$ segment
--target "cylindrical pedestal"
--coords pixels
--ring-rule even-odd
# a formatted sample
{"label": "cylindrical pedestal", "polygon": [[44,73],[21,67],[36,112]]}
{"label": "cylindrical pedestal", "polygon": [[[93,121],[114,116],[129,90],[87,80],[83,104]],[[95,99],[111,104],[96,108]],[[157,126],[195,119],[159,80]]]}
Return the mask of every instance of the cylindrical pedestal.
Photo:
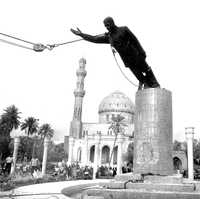
{"label": "cylindrical pedestal", "polygon": [[150,88],[148,89],[141,90],[136,93],[136,108],[135,125],[134,148],[134,173],[146,174],[149,173],[161,175],[170,175],[173,173],[172,152],[172,99],[171,92],[165,89],[155,88]]}
{"label": "cylindrical pedestal", "polygon": [[42,175],[43,177],[46,173],[47,158],[48,152],[48,150],[49,140],[50,142],[49,138],[45,137],[44,142],[44,150],[43,155],[42,170]]}
{"label": "cylindrical pedestal", "polygon": [[20,138],[18,137],[14,137],[14,146],[13,159],[13,163],[11,169],[10,175],[11,173],[11,175],[15,173],[16,164],[17,160],[18,148],[19,148]]}

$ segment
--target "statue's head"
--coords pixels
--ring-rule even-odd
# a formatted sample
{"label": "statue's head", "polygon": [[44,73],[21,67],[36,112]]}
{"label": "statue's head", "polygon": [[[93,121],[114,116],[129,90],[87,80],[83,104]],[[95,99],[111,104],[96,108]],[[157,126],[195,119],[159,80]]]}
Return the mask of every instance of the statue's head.
{"label": "statue's head", "polygon": [[106,17],[103,22],[108,31],[110,31],[110,32],[114,30],[116,26],[112,17]]}

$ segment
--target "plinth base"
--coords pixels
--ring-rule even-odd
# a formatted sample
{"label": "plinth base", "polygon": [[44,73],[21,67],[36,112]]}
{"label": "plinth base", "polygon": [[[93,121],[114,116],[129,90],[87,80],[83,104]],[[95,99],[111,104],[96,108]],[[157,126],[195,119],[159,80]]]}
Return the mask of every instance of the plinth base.
{"label": "plinth base", "polygon": [[140,181],[147,183],[166,183],[175,184],[179,184],[183,183],[183,179],[182,175],[177,175],[177,174],[169,176],[150,175],[137,174],[131,173],[127,173],[125,174],[121,174],[114,177],[116,178],[112,181],[128,182],[126,181],[142,182]]}
{"label": "plinth base", "polygon": [[179,175],[167,176],[159,176],[151,175],[143,176],[143,183],[135,180],[141,180],[140,175],[128,174],[123,174],[116,176],[115,180],[111,180],[110,182],[100,184],[101,188],[88,189],[84,192],[85,198],[83,199],[87,199],[87,196],[100,196],[106,199],[142,199],[147,199],[151,198],[156,199],[195,199],[200,198],[200,182],[193,182],[195,181],[189,183]]}
{"label": "plinth base", "polygon": [[148,174],[149,173],[157,175],[173,175],[172,150],[172,101],[171,92],[165,89],[157,88],[150,88],[148,89],[141,90],[136,93],[135,102],[135,123],[134,146],[134,173]]}
{"label": "plinth base", "polygon": [[195,199],[200,198],[200,183],[196,182],[188,183],[183,181],[182,177],[177,175],[171,176],[156,176],[152,175],[143,177],[143,183],[135,180],[141,180],[140,175],[130,174],[123,174],[116,177],[116,179],[106,183],[101,183],[102,188],[98,189],[99,188],[89,189],[83,193],[86,197],[83,198],[87,199],[87,197],[94,196],[98,197],[99,195],[105,199],[144,199],[150,199],[148,198],[155,199]]}
{"label": "plinth base", "polygon": [[[91,190],[87,190],[87,193],[86,193],[90,198],[91,194],[93,196],[101,196],[105,199],[199,199],[200,197],[200,192],[186,192],[160,191],[153,191],[155,190],[148,191],[144,190],[124,189],[93,189]],[[85,196],[84,199],[87,199],[87,196]]]}

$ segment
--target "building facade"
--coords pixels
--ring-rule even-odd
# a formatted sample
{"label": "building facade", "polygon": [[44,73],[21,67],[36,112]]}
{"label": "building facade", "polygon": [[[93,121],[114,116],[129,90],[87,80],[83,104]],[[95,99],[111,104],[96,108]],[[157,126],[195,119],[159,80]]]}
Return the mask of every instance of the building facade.
{"label": "building facade", "polygon": [[[127,151],[129,144],[133,143],[134,125],[133,126],[134,116],[134,105],[130,99],[126,95],[119,91],[116,91],[110,94],[103,99],[99,106],[98,115],[99,113],[99,121],[96,123],[82,123],[82,107],[83,99],[85,94],[84,87],[84,79],[87,73],[85,69],[86,60],[82,58],[79,62],[79,67],[76,73],[77,77],[76,88],[74,92],[75,101],[74,105],[74,109],[73,118],[71,122],[69,136],[65,136],[65,150],[68,155],[68,162],[69,164],[77,162],[82,165],[107,165],[119,167],[122,167],[124,163],[123,156]],[[114,119],[118,118],[120,115],[121,121],[117,124]],[[119,125],[118,132],[112,127],[117,125]]]}
{"label": "building facade", "polygon": [[[130,144],[133,144],[134,140],[134,104],[126,95],[119,91],[115,91],[104,98],[101,102],[98,109],[99,119],[98,123],[82,122],[82,107],[85,93],[84,86],[84,80],[87,73],[85,69],[86,64],[86,60],[83,58],[79,60],[79,67],[76,72],[77,78],[76,87],[74,91],[75,102],[74,103],[74,110],[72,120],[70,125],[70,129],[69,136],[65,136],[65,141],[64,148],[67,155],[69,164],[75,163],[79,163],[81,165],[89,165],[95,167],[103,165],[104,166],[109,166],[116,167],[119,174],[122,166],[126,166],[126,162],[124,158]],[[181,152],[173,152],[174,171],[175,170],[187,169],[187,164],[185,152]],[[119,124],[120,128],[117,132],[111,127],[117,123],[112,119],[116,119],[119,116],[123,118]]]}

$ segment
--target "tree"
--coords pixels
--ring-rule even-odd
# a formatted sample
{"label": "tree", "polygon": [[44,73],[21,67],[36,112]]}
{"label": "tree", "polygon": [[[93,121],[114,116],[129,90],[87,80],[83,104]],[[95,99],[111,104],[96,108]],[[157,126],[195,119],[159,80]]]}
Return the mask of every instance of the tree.
{"label": "tree", "polygon": [[33,145],[34,141],[33,139],[27,136],[22,136],[20,139],[20,143],[19,147],[18,152],[19,159],[24,160],[25,155],[28,161],[29,160],[30,160],[32,156]]}
{"label": "tree", "polygon": [[[198,166],[199,168],[200,164],[200,140],[194,139],[193,142],[193,156],[195,167]],[[176,140],[175,140],[173,144],[173,150],[176,151],[184,151],[186,154],[187,157],[187,144],[184,140],[184,142],[180,142]]]}
{"label": "tree", "polygon": [[24,120],[24,121],[21,125],[21,130],[25,130],[25,132],[28,136],[29,137],[30,135],[33,136],[34,140],[32,155],[33,158],[35,155],[36,138],[36,135],[38,131],[39,125],[38,121],[40,120],[38,119],[33,118],[35,117],[28,117],[28,118]]}
{"label": "tree", "polygon": [[18,108],[17,108],[13,105],[12,105],[8,107],[3,111],[5,112],[1,115],[0,124],[0,131],[1,135],[6,135],[10,134],[10,133],[13,129],[17,129],[19,127],[20,123],[20,115],[19,117],[20,112],[18,112]]}
{"label": "tree", "polygon": [[181,151],[182,149],[182,142],[175,140],[174,139],[173,146],[173,150],[176,151]]}
{"label": "tree", "polygon": [[38,134],[38,136],[39,134],[44,141],[45,136],[46,137],[52,138],[54,134],[54,130],[51,128],[50,124],[46,123],[47,124],[43,124],[39,129]]}
{"label": "tree", "polygon": [[174,140],[173,145],[173,151],[184,151],[187,157],[187,144],[184,140],[184,142],[179,142],[181,141]]}
{"label": "tree", "polygon": [[5,112],[1,115],[0,122],[0,137],[1,135],[0,144],[0,158],[4,159],[10,154],[9,145],[11,138],[10,139],[10,134],[13,129],[17,129],[19,127],[20,123],[20,115],[19,117],[20,112],[19,112],[17,107],[14,106],[16,105],[12,105],[8,107],[3,111]]}
{"label": "tree", "polygon": [[112,157],[114,150],[118,134],[121,132],[123,132],[124,128],[124,126],[128,126],[121,121],[125,118],[119,114],[116,116],[112,116],[112,122],[109,128],[110,129],[112,129],[115,135],[115,138],[112,151],[111,152],[109,163],[109,167],[112,159]]}
{"label": "tree", "polygon": [[[54,130],[51,128],[50,124],[46,123],[47,124],[43,124],[42,127],[41,125],[38,131],[38,134],[42,139],[40,143],[40,146],[38,147],[42,152],[43,151],[43,149],[42,145],[44,142],[45,137],[52,138],[54,134]],[[41,153],[41,152],[37,152],[37,153],[39,156],[40,158],[42,154]],[[41,149],[42,147],[42,150]]]}
{"label": "tree", "polygon": [[58,162],[62,160],[65,156],[64,151],[64,143],[54,144],[52,141],[50,144],[49,150],[48,154],[49,153],[48,157],[48,161],[51,162]]}
{"label": "tree", "polygon": [[24,120],[24,121],[21,125],[21,130],[25,130],[25,132],[28,136],[36,134],[38,130],[39,125],[38,123],[39,119],[35,119],[34,117],[28,117],[28,118]]}
{"label": "tree", "polygon": [[194,139],[193,148],[194,159],[194,163],[199,166],[200,166],[200,140],[198,140]]}

